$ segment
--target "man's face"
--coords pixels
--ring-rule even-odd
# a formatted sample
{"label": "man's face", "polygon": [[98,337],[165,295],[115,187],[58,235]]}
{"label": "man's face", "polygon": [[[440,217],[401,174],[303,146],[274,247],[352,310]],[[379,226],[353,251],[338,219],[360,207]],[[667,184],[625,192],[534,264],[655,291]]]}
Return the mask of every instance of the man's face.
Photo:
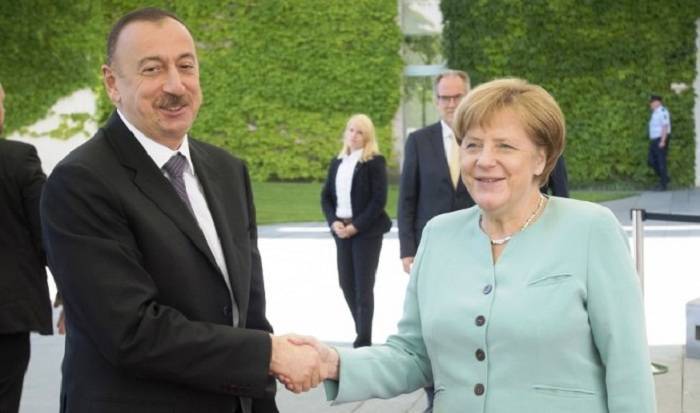
{"label": "man's face", "polygon": [[659,107],[661,104],[661,102],[657,100],[651,100],[649,104],[652,111]]}
{"label": "man's face", "polygon": [[103,66],[104,81],[111,100],[120,110],[129,122],[151,139],[175,149],[179,146],[184,136],[190,129],[196,117],[202,101],[202,96],[199,81],[199,69],[193,38],[181,23],[169,18],[156,22],[137,21],[128,24],[119,35],[111,66]]}
{"label": "man's face", "polygon": [[461,100],[466,95],[467,91],[465,82],[458,76],[446,76],[441,79],[437,86],[436,104],[442,120],[452,128],[454,113]]}
{"label": "man's face", "polygon": [[0,133],[1,135],[4,129],[4,102],[5,94],[3,89],[1,85],[0,88]]}

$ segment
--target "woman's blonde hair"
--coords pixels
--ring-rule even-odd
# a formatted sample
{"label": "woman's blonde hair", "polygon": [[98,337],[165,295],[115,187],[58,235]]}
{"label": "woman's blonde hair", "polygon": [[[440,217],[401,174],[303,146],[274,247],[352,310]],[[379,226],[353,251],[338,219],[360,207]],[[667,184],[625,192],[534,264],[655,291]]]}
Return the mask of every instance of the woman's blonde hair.
{"label": "woman's blonde hair", "polygon": [[463,100],[455,112],[454,132],[457,140],[460,144],[469,129],[476,127],[484,127],[488,126],[496,114],[504,110],[511,110],[519,117],[521,124],[527,135],[535,145],[545,148],[546,161],[543,173],[539,176],[540,184],[546,183],[558,159],[563,152],[565,144],[565,121],[563,113],[553,97],[543,88],[518,78],[505,78],[495,80],[482,84],[471,91]]}
{"label": "woman's blonde hair", "polygon": [[[364,142],[362,155],[359,161],[364,162],[369,160],[380,153],[377,142],[375,128],[371,119],[366,114],[354,114],[349,119],[344,130],[343,135],[350,125],[351,123],[355,123],[358,128],[362,131],[364,138]],[[343,146],[337,157],[340,158],[351,153],[352,149],[347,144],[343,138]]]}

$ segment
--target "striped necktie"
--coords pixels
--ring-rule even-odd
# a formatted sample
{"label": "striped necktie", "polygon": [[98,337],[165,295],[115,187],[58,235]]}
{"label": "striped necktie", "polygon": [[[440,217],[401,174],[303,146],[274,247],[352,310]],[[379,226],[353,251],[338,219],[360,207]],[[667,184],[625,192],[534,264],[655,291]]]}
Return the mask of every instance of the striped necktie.
{"label": "striped necktie", "polygon": [[187,164],[187,158],[179,152],[174,155],[163,165],[162,169],[166,171],[168,175],[168,178],[176,192],[185,204],[190,212],[191,212],[194,217],[194,212],[191,205],[186,189],[183,177],[184,170]]}

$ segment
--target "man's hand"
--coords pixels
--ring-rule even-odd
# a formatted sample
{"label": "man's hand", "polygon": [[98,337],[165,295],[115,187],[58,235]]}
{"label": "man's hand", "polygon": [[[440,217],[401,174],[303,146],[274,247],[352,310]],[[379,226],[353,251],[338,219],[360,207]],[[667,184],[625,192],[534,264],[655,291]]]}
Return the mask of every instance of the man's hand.
{"label": "man's hand", "polygon": [[337,380],[339,373],[339,355],[335,349],[321,342],[314,337],[310,336],[305,336],[289,335],[289,341],[297,345],[310,345],[318,352],[321,362],[321,379],[323,380],[328,379]]}
{"label": "man's hand", "polygon": [[289,336],[271,336],[272,344],[272,354],[270,364],[270,372],[276,376],[285,384],[288,389],[296,393],[308,390],[317,386],[321,380],[321,362],[318,352],[311,345],[298,345],[294,344],[290,341]]}
{"label": "man's hand", "polygon": [[412,266],[414,261],[414,257],[405,257],[401,259],[402,261],[403,269],[405,273],[410,274]]}
{"label": "man's hand", "polygon": [[65,318],[65,312],[64,312],[62,296],[57,292],[53,305],[54,308],[58,308],[61,307],[61,311],[60,311],[56,326],[57,327],[57,331],[59,335],[66,335]]}
{"label": "man's hand", "polygon": [[666,140],[665,138],[661,138],[659,142],[659,148],[662,149],[666,146]]}
{"label": "man's hand", "polygon": [[56,325],[58,334],[61,335],[65,335],[66,333],[65,320],[65,313],[63,308],[62,307]]}

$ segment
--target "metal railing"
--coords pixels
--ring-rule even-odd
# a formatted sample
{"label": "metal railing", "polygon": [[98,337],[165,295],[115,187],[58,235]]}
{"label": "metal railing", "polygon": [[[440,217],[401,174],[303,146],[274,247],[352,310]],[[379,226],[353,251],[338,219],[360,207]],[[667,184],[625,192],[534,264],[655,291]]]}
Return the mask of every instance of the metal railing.
{"label": "metal railing", "polygon": [[[700,216],[693,215],[673,214],[656,213],[648,212],[643,209],[630,209],[633,234],[633,250],[636,268],[639,277],[643,296],[645,283],[644,266],[644,227],[643,222],[647,220],[652,220],[676,222],[685,222],[700,223]],[[652,363],[651,367],[653,374],[662,374],[668,372],[668,367],[662,364]]]}

